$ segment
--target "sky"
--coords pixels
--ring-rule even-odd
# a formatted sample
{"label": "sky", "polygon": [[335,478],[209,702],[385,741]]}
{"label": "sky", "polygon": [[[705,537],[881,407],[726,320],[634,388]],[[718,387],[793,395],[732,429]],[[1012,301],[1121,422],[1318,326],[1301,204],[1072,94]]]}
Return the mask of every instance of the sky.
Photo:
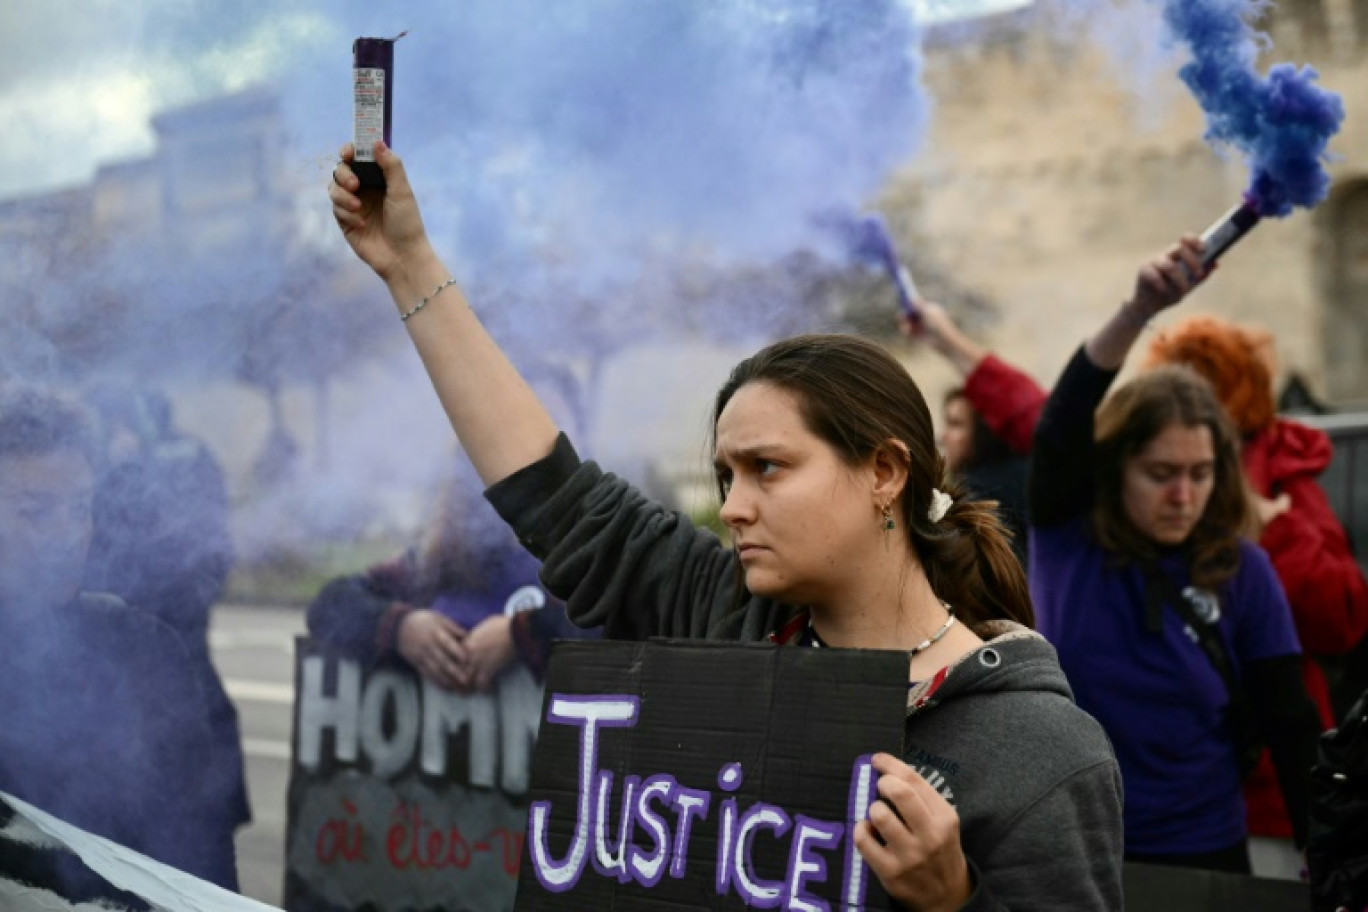
{"label": "sky", "polygon": [[337,24],[307,9],[291,10],[291,4],[257,4],[262,14],[250,20],[223,18],[234,25],[212,34],[183,26],[198,8],[226,13],[225,4],[161,0],[139,2],[10,0],[0,6],[0,42],[7,65],[0,69],[0,123],[6,124],[9,137],[0,172],[0,199],[86,183],[99,165],[149,155],[154,147],[150,117],[161,110],[245,87],[281,71],[281,61],[300,53],[312,54],[327,44],[350,41]]}
{"label": "sky", "polygon": [[[297,0],[228,4],[220,0],[140,0],[134,3],[105,0],[8,0],[0,6],[0,45],[6,65],[0,69],[0,122],[8,135],[0,171],[0,200],[85,183],[99,165],[148,155],[154,146],[149,117],[162,110],[288,74],[292,61],[320,59],[338,47],[347,51],[355,27],[366,19],[385,26],[422,18],[395,4],[373,3],[369,17],[328,5]],[[916,4],[923,22],[1003,11],[1025,5],[1030,0],[904,0]]]}

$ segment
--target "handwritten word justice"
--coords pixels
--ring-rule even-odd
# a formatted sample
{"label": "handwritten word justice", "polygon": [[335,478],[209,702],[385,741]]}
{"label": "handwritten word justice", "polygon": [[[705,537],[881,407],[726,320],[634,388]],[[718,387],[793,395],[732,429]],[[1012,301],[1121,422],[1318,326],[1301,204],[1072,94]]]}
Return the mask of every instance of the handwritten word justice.
{"label": "handwritten word justice", "polygon": [[[627,695],[554,695],[549,704],[546,722],[580,727],[575,827],[568,851],[559,859],[552,857],[549,841],[550,800],[532,801],[527,836],[536,877],[547,891],[562,892],[575,888],[590,863],[597,875],[652,888],[665,876],[684,878],[689,860],[689,840],[695,823],[708,818],[714,795],[687,787],[668,774],[624,777],[615,837],[608,809],[614,774],[598,768],[599,743],[606,729],[635,726],[640,698]],[[735,797],[720,799],[714,885],[717,895],[739,894],[748,906],[804,912],[830,912],[830,904],[809,892],[809,885],[829,880],[827,853],[840,852],[842,869],[839,908],[862,908],[869,874],[850,837],[843,840],[865,816],[874,797],[877,776],[867,755],[854,761],[845,823],[828,822],[789,813],[775,805],[759,802],[742,809]],[[763,831],[769,839],[789,838],[788,859],[783,880],[763,880],[754,869],[751,850]],[[744,780],[740,763],[728,763],[718,771],[717,786],[724,795],[736,792]]]}
{"label": "handwritten word justice", "polygon": [[336,685],[333,694],[324,693],[325,656],[309,656],[303,660],[300,695],[298,763],[311,772],[317,770],[321,760],[323,733],[330,728],[334,732],[335,758],[340,762],[355,764],[363,752],[376,778],[387,779],[407,769],[417,755],[422,771],[435,777],[446,774],[449,738],[468,726],[468,766],[471,786],[501,788],[506,794],[521,795],[527,792],[532,748],[537,734],[542,691],[525,668],[514,668],[500,678],[496,694],[462,694],[447,691],[405,672],[383,671],[373,672],[362,687],[361,667],[356,661],[336,659]]}

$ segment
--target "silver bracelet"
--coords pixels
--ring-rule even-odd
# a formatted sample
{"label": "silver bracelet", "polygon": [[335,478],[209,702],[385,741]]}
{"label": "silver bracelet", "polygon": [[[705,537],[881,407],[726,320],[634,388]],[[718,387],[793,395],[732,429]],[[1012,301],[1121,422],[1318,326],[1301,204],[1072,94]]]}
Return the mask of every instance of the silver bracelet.
{"label": "silver bracelet", "polygon": [[430,294],[423,298],[411,309],[405,313],[401,314],[401,321],[406,322],[425,307],[435,296],[448,287],[455,285],[457,280],[454,278],[449,278],[437,286]]}

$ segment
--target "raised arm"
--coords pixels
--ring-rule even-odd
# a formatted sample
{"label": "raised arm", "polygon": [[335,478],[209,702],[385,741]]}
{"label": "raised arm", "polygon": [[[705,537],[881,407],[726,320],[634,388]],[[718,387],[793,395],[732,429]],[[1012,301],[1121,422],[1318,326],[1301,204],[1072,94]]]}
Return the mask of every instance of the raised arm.
{"label": "raised arm", "polygon": [[934,302],[925,301],[918,304],[920,318],[916,321],[900,315],[899,328],[905,336],[926,341],[928,345],[943,356],[963,376],[968,376],[988,354],[988,349],[976,342],[964,333],[953,320],[943,306]]}
{"label": "raised arm", "polygon": [[335,218],[352,250],[386,283],[451,424],[479,475],[488,486],[550,454],[559,430],[539,399],[478,320],[454,279],[430,245],[414,195],[399,157],[379,141],[374,152],[386,179],[387,190],[362,189],[350,166],[355,152],[350,144],[344,146],[329,192]]}
{"label": "raised arm", "polygon": [[1094,413],[1116,375],[1116,371],[1103,371],[1091,362],[1084,349],[1080,348],[1070,361],[1047,399],[1036,427],[1031,454],[1027,491],[1029,524],[1034,527],[1046,527],[1064,524],[1087,512],[1091,506],[1094,486],[1092,460]]}
{"label": "raised arm", "polygon": [[972,407],[992,432],[1004,440],[1013,452],[1023,455],[1029,453],[1032,435],[1047,393],[1032,378],[1004,361],[965,334],[952,319],[942,305],[932,302],[924,302],[919,305],[921,313],[920,320],[913,321],[905,317],[900,318],[900,329],[907,337],[925,340],[930,347],[942,355],[964,377],[963,392]]}
{"label": "raised arm", "polygon": [[990,430],[1003,440],[1013,452],[1022,455],[1029,455],[1033,435],[1048,394],[1031,376],[993,354],[989,354],[983,358],[966,379],[963,392]]}
{"label": "raised arm", "polygon": [[1140,333],[1154,316],[1181,301],[1204,274],[1199,258],[1204,246],[1195,236],[1186,236],[1164,254],[1142,265],[1137,272],[1133,294],[1084,345],[1070,362],[1044,405],[1035,434],[1028,485],[1028,508],[1032,526],[1059,525],[1089,510],[1093,491],[1092,453],[1095,411]]}
{"label": "raised arm", "polygon": [[1162,255],[1142,265],[1137,273],[1132,295],[1085,345],[1086,355],[1093,365],[1104,371],[1119,371],[1135,341],[1153,318],[1163,311],[1179,303],[1209,272],[1200,262],[1205,246],[1196,236],[1187,235]]}

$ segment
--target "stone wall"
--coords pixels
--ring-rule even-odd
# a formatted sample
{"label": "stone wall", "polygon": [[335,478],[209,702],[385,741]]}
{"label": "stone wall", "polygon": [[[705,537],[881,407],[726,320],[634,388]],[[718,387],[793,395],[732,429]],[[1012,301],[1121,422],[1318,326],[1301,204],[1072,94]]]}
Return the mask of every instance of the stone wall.
{"label": "stone wall", "polygon": [[[1038,23],[1023,24],[969,45],[954,42],[927,52],[927,80],[936,104],[932,131],[923,153],[894,180],[881,202],[911,259],[932,260],[970,290],[985,294],[996,306],[996,320],[971,329],[988,343],[1047,383],[1053,379],[1073,349],[1129,294],[1137,265],[1187,231],[1200,232],[1239,201],[1248,173],[1237,157],[1222,158],[1202,141],[1203,115],[1169,69],[1138,80],[1096,47],[1083,46]],[[1343,407],[1368,404],[1368,48],[1347,0],[1327,0],[1337,39],[1316,31],[1313,0],[1286,8],[1269,26],[1276,43],[1261,66],[1281,59],[1315,64],[1323,85],[1345,97],[1346,126],[1332,144],[1333,196],[1317,210],[1263,223],[1223,259],[1219,272],[1183,306],[1267,326],[1276,336],[1283,373],[1302,373],[1316,393]],[[932,397],[953,378],[930,355],[912,349],[910,362]]]}

